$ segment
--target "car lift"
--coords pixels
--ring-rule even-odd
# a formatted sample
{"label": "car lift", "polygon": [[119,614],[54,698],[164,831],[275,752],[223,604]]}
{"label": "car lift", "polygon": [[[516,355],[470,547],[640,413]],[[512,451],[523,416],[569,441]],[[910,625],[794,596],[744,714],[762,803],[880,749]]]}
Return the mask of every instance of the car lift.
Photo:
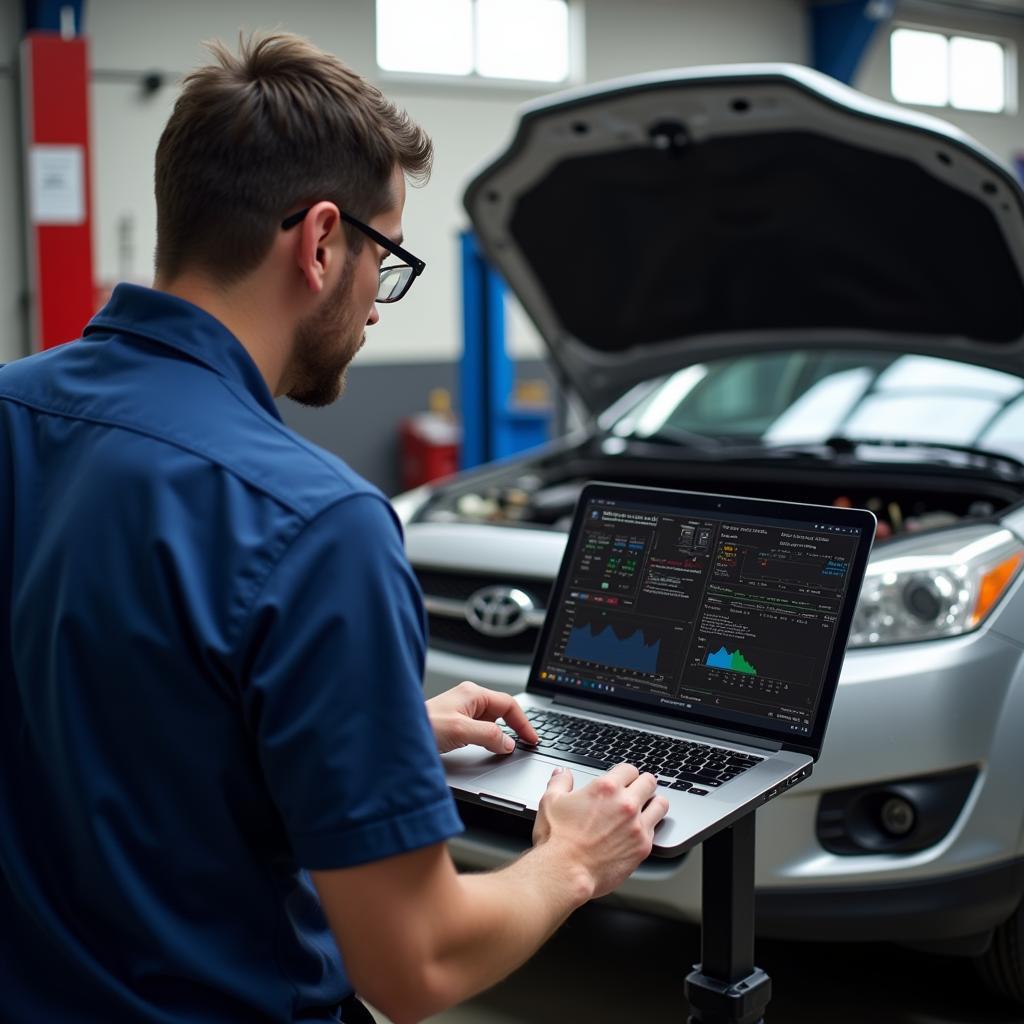
{"label": "car lift", "polygon": [[[466,469],[542,444],[551,437],[551,410],[517,406],[514,401],[515,365],[505,348],[505,298],[507,287],[500,276],[483,257],[474,233],[465,230],[460,236],[463,324],[463,353],[459,370],[459,404],[463,427],[461,468]],[[556,423],[556,434],[563,432]]]}

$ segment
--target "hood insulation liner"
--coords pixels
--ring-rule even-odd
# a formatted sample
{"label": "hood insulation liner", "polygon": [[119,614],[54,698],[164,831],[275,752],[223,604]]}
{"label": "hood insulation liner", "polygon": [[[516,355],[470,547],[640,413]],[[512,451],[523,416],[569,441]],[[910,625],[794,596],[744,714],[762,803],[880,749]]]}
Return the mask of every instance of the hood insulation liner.
{"label": "hood insulation liner", "polygon": [[829,327],[967,337],[988,342],[1018,341],[1024,333],[1024,296],[1018,271],[989,207],[933,177],[915,163],[804,131],[778,134],[721,137],[675,149],[635,148],[565,160],[517,200],[509,229],[567,331],[594,350],[609,352],[704,333]]}

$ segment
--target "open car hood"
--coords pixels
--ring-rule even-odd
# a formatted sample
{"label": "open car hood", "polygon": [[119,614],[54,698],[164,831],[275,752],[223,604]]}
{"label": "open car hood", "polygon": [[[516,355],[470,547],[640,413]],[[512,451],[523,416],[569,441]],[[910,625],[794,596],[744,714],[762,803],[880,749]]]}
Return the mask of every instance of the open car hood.
{"label": "open car hood", "polygon": [[945,122],[870,99],[811,69],[790,65],[740,65],[677,70],[631,77],[560,94],[524,108],[510,144],[467,185],[464,202],[485,253],[521,301],[570,383],[593,411],[602,409],[636,382],[706,359],[768,348],[857,346],[945,356],[1021,374],[1024,370],[1024,196],[1010,171],[969,137]]}

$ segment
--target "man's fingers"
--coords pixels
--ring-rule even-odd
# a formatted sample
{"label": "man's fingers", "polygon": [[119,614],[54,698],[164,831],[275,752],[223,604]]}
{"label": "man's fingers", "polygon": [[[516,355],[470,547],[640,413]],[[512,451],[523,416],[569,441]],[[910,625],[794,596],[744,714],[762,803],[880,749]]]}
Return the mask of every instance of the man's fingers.
{"label": "man's fingers", "polygon": [[573,790],[574,781],[572,771],[566,768],[555,768],[547,784],[547,790],[550,792],[569,792]]}
{"label": "man's fingers", "polygon": [[465,746],[471,744],[481,746],[495,753],[504,754],[510,753],[516,747],[513,739],[505,734],[499,726],[493,722],[485,721],[479,721],[467,718],[460,725],[460,735]]}
{"label": "man's fingers", "polygon": [[508,693],[500,693],[496,690],[485,690],[480,695],[483,701],[473,717],[493,722],[499,718],[504,720],[506,725],[511,726],[528,743],[535,743],[540,739],[535,728],[531,726],[523,711]]}
{"label": "man's fingers", "polygon": [[628,786],[636,781],[640,773],[634,765],[624,762],[613,767],[606,773],[607,777],[612,779],[624,786]]}
{"label": "man's fingers", "polygon": [[667,814],[669,807],[669,802],[664,796],[656,795],[641,812],[640,817],[642,822],[646,828],[653,829]]}
{"label": "man's fingers", "polygon": [[539,739],[537,732],[515,700],[509,697],[509,705],[507,709],[501,712],[501,716],[506,723],[516,731],[519,736],[529,743],[537,743]]}
{"label": "man's fingers", "polygon": [[657,778],[650,773],[645,772],[639,775],[628,787],[630,794],[638,798],[642,807],[654,795],[657,789]]}
{"label": "man's fingers", "polygon": [[481,717],[487,717],[493,719],[500,717],[528,743],[537,743],[539,738],[534,727],[530,723],[522,709],[512,696],[492,691],[487,691],[488,703],[486,711]]}

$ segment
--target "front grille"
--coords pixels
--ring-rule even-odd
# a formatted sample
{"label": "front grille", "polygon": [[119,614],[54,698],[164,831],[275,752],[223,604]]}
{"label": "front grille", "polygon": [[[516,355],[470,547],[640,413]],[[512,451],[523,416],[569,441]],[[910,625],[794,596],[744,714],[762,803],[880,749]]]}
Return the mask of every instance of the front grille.
{"label": "front grille", "polygon": [[[526,665],[530,664],[540,629],[531,627],[513,637],[488,637],[478,632],[463,618],[431,613],[429,617],[430,646],[435,649],[477,659]],[[433,569],[417,569],[417,576],[425,596],[463,602],[482,587],[501,585],[519,588],[529,595],[538,608],[546,609],[552,586],[550,579],[512,575],[458,573]]]}

